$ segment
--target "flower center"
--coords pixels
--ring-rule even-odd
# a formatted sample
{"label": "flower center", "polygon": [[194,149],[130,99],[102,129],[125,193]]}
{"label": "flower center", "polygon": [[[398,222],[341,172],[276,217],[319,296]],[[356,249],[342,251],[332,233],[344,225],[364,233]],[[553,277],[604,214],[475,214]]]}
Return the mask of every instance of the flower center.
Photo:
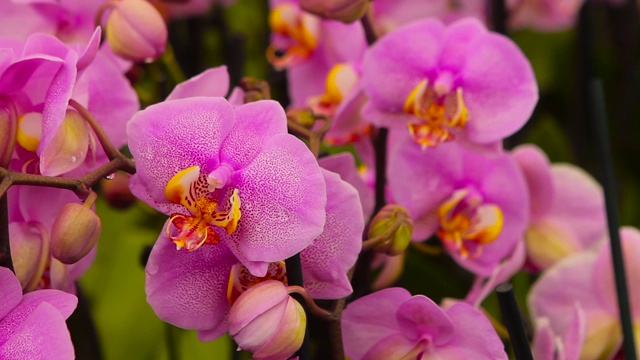
{"label": "flower center", "polygon": [[404,111],[409,114],[415,115],[415,119],[408,124],[409,130],[414,140],[424,148],[437,145],[454,139],[454,132],[456,128],[462,128],[466,123],[468,113],[463,101],[462,88],[458,87],[452,92],[453,81],[448,73],[444,73],[431,85],[427,79],[422,80],[411,92],[404,104]]}
{"label": "flower center", "polygon": [[216,244],[221,240],[215,229],[222,228],[229,234],[235,233],[241,215],[240,208],[240,200],[237,189],[233,189],[228,198],[228,206],[224,209],[219,208],[220,199],[225,197],[225,193],[221,189],[227,184],[230,171],[226,165],[222,165],[207,176],[201,175],[199,166],[193,166],[183,170],[174,175],[165,188],[165,196],[171,203],[183,205],[190,214],[175,213],[171,215],[166,235],[176,244],[177,249],[185,248],[188,252],[194,250],[205,244]]}
{"label": "flower center", "polygon": [[273,8],[269,14],[269,24],[274,36],[274,40],[267,51],[267,58],[276,69],[282,69],[288,66],[301,62],[309,57],[317,45],[317,38],[319,31],[320,22],[318,18],[302,11],[296,6],[290,3],[284,3]]}
{"label": "flower center", "polygon": [[227,299],[230,305],[233,305],[240,295],[252,286],[268,280],[275,280],[283,282],[286,286],[288,283],[286,272],[286,267],[284,261],[280,261],[270,263],[265,277],[257,277],[251,274],[249,270],[239,262],[232,267],[229,279],[227,291]]}
{"label": "flower center", "polygon": [[42,131],[42,113],[31,112],[23,115],[18,118],[18,127],[16,135],[16,140],[20,146],[31,152],[35,152],[41,139]]}
{"label": "flower center", "polygon": [[478,258],[482,253],[483,246],[494,241],[501,232],[503,225],[503,217],[501,209],[495,204],[484,204],[481,195],[470,189],[461,189],[454,192],[452,196],[439,206],[438,212],[440,223],[440,228],[436,234],[450,251],[458,252],[462,258]]}
{"label": "flower center", "polygon": [[323,114],[329,116],[333,116],[337,107],[345,97],[356,85],[360,77],[357,70],[352,64],[346,63],[339,63],[331,68],[326,78],[325,87],[325,93],[321,95],[312,97],[309,101],[309,104],[314,113]]}

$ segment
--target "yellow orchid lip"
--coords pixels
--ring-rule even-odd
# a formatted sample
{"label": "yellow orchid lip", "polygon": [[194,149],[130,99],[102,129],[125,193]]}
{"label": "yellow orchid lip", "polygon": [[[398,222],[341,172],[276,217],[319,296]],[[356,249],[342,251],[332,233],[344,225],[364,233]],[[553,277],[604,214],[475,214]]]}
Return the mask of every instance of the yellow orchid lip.
{"label": "yellow orchid lip", "polygon": [[325,90],[324,94],[312,97],[307,103],[315,113],[324,114],[328,116],[333,116],[336,109],[343,100],[356,85],[359,80],[360,75],[352,64],[348,63],[338,63],[331,68],[328,73],[325,82]]}
{"label": "yellow orchid lip", "polygon": [[461,87],[457,87],[454,93],[450,91],[451,80],[444,76],[443,81],[437,81],[431,85],[428,79],[424,79],[418,83],[408,96],[403,107],[405,113],[413,115],[417,118],[408,124],[409,131],[413,139],[424,148],[435,146],[454,139],[456,130],[464,127],[467,121],[468,113],[463,98],[463,91]]}
{"label": "yellow orchid lip", "polygon": [[503,229],[503,215],[500,207],[494,204],[485,204],[480,197],[474,195],[467,189],[461,189],[454,192],[451,197],[441,204],[438,210],[440,225],[437,235],[450,250],[455,251],[463,258],[478,258],[482,253],[483,246],[491,243],[497,239]]}
{"label": "yellow orchid lip", "polygon": [[220,211],[218,200],[213,196],[218,187],[227,181],[213,178],[211,173],[208,177],[201,174],[199,166],[193,166],[179,172],[170,180],[165,188],[165,197],[172,203],[182,205],[190,214],[175,213],[171,215],[167,229],[167,235],[176,245],[177,249],[195,250],[204,244],[216,244],[220,241],[220,237],[215,228],[223,228],[228,234],[232,234],[236,231],[241,216],[240,205],[240,198],[237,189],[234,189],[229,197],[229,203],[226,209]]}
{"label": "yellow orchid lip", "polygon": [[302,11],[296,6],[290,3],[284,3],[275,7],[270,11],[268,22],[273,33],[283,36],[293,43],[285,48],[278,48],[271,45],[267,51],[267,57],[274,67],[278,69],[282,69],[296,62],[309,57],[318,45],[319,24],[319,19],[314,16]]}

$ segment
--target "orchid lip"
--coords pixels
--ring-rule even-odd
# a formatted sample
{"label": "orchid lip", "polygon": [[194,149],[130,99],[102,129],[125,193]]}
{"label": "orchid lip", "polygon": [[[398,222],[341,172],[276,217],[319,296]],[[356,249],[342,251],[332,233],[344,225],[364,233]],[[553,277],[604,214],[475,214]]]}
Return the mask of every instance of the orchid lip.
{"label": "orchid lip", "polygon": [[455,191],[452,196],[440,205],[438,211],[440,222],[440,228],[437,234],[450,251],[456,252],[464,259],[469,258],[473,259],[481,256],[484,246],[496,240],[502,230],[503,224],[503,217],[502,210],[497,205],[484,203],[482,197],[474,191],[466,188]]}
{"label": "orchid lip", "polygon": [[434,84],[430,84],[428,79],[424,79],[416,85],[405,101],[404,112],[416,116],[408,125],[410,133],[413,139],[424,148],[435,146],[454,139],[457,131],[465,126],[468,114],[463,98],[463,88],[455,87],[455,91],[451,91],[454,87],[452,76],[447,73],[442,73]]}
{"label": "orchid lip", "polygon": [[250,272],[245,266],[240,263],[235,264],[232,268],[230,273],[227,290],[227,300],[231,306],[237,300],[239,296],[252,286],[268,280],[275,280],[280,281],[287,285],[288,283],[286,271],[286,266],[284,261],[270,262],[267,273],[264,277],[257,277],[250,273]]}
{"label": "orchid lip", "polygon": [[176,173],[168,183],[165,189],[165,197],[172,203],[182,205],[190,214],[176,213],[171,215],[167,229],[167,237],[176,244],[177,249],[185,248],[189,252],[197,249],[204,244],[216,244],[220,242],[220,236],[217,232],[218,227],[224,229],[227,234],[232,234],[236,231],[241,215],[238,189],[233,189],[228,199],[228,205],[226,209],[220,209],[219,203],[223,187],[227,185],[232,170],[227,166],[220,166],[207,176],[202,175],[199,166],[193,166]]}

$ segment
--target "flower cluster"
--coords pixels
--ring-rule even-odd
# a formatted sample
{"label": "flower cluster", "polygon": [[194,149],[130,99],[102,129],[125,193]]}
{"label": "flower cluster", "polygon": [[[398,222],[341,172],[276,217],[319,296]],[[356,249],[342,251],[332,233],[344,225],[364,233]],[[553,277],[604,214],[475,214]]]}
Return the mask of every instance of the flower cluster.
{"label": "flower cluster", "polygon": [[[305,359],[311,348],[323,356],[360,360],[393,359],[508,359],[505,330],[484,302],[496,286],[519,274],[531,281],[526,303],[536,332],[531,346],[536,359],[608,359],[616,357],[624,340],[618,314],[602,187],[583,169],[568,163],[553,163],[541,148],[532,144],[515,144],[535,113],[541,90],[526,52],[499,27],[554,32],[572,27],[583,1],[510,0],[491,12],[483,0],[402,0],[271,0],[264,20],[271,34],[262,58],[287,84],[286,93],[276,89],[274,100],[267,82],[238,76],[242,63],[206,68],[207,61],[179,53],[184,43],[198,54],[216,41],[197,42],[206,34],[221,34],[225,60],[239,55],[222,9],[235,1],[61,0],[57,1],[5,0],[0,9],[11,16],[0,24],[0,358],[74,358],[73,344],[65,323],[82,295],[77,282],[96,260],[101,230],[112,225],[95,210],[99,195],[120,208],[140,204],[158,236],[144,240],[150,251],[143,257],[146,301],[158,318],[173,326],[196,331],[199,341],[212,341],[228,333],[239,348],[260,360]],[[630,226],[620,229],[631,293],[632,323],[640,329],[639,270],[632,259],[640,250],[640,231]],[[219,29],[206,33],[197,21],[180,18],[209,15]],[[169,41],[170,21],[189,35],[189,41]],[[124,248],[133,239],[106,239]],[[421,268],[433,284],[409,272]],[[445,275],[452,277],[458,291],[450,291]],[[307,326],[321,326],[322,339]]]}

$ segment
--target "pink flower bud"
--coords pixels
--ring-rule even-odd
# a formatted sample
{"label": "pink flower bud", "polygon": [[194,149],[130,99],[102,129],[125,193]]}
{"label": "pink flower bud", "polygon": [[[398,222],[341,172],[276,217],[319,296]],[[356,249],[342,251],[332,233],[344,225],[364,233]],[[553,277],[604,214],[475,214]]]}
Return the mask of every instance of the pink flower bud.
{"label": "pink flower bud", "polygon": [[303,10],[324,18],[341,21],[347,23],[354,22],[363,16],[367,10],[369,5],[369,0],[300,0],[300,5]]}
{"label": "pink flower bud", "polygon": [[90,208],[78,203],[68,203],[62,209],[55,219],[51,234],[51,241],[50,248],[52,256],[57,259],[66,264],[72,264],[77,262],[93,249],[97,242],[101,231],[101,220]]}
{"label": "pink flower bud", "polygon": [[275,360],[288,358],[299,349],[303,341],[306,327],[306,315],[301,305],[289,295],[286,287],[282,282],[274,280],[267,280],[251,287],[238,298],[230,310],[228,321],[229,325],[229,333],[237,343],[240,349],[252,352],[255,360]]}
{"label": "pink flower bud", "polygon": [[109,44],[114,53],[126,59],[134,61],[152,61],[161,55],[165,50],[167,39],[167,32],[166,25],[162,17],[156,8],[148,2],[144,0],[122,0],[114,3],[112,11],[107,20],[106,31],[106,37]]}

